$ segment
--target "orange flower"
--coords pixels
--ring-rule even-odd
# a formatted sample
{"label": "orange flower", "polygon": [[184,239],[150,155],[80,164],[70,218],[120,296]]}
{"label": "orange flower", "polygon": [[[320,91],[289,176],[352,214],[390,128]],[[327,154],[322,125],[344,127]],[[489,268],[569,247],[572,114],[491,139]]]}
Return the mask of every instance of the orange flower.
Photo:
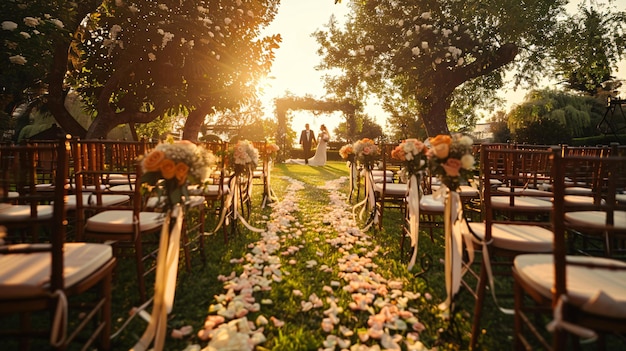
{"label": "orange flower", "polygon": [[405,160],[405,153],[401,145],[398,145],[391,153],[391,157],[398,160],[403,161]]}
{"label": "orange flower", "polygon": [[148,154],[144,157],[142,164],[145,172],[159,171],[161,162],[165,159],[165,153],[159,150],[153,150]]}
{"label": "orange flower", "polygon": [[163,178],[167,179],[171,179],[175,176],[176,172],[176,166],[173,160],[168,159],[164,159],[161,163],[160,166],[160,170],[163,177]]}
{"label": "orange flower", "polygon": [[460,175],[460,171],[462,164],[460,160],[452,158],[450,158],[443,164],[442,165],[447,175],[451,177],[456,177]]}
{"label": "orange flower", "polygon": [[178,185],[183,185],[186,181],[189,170],[189,166],[187,165],[183,162],[180,162],[176,164],[175,169],[175,176],[178,181]]}
{"label": "orange flower", "polygon": [[449,148],[452,142],[452,138],[448,135],[438,135],[435,137],[430,139],[432,153],[438,158],[443,159],[448,157],[449,152]]}

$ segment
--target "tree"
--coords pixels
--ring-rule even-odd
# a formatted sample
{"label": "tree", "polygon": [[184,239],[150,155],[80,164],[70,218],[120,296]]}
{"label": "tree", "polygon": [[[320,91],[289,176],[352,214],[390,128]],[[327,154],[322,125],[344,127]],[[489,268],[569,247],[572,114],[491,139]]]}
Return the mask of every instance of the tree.
{"label": "tree", "polygon": [[338,68],[348,77],[360,72],[359,79],[367,84],[368,91],[383,97],[391,92],[399,94],[400,99],[414,100],[415,114],[422,118],[428,135],[432,135],[449,132],[446,118],[457,89],[463,85],[478,79],[485,90],[476,91],[484,97],[490,97],[485,91],[493,91],[503,84],[504,67],[518,59],[514,66],[520,69],[518,79],[534,80],[541,71],[548,43],[544,39],[553,33],[558,15],[563,12],[564,0],[521,2],[514,0],[484,0],[471,2],[450,0],[351,1],[352,10],[343,30],[331,22],[326,30],[316,32],[316,38],[320,44],[325,68]]}
{"label": "tree", "polygon": [[333,131],[336,139],[355,142],[354,141],[364,138],[369,138],[373,140],[380,139],[383,135],[383,129],[373,118],[367,115],[357,114],[355,117],[356,126],[354,131],[350,131],[347,121],[339,123],[337,127]]}
{"label": "tree", "polygon": [[73,72],[75,82],[97,116],[88,130],[87,137],[103,137],[116,125],[128,123],[145,123],[164,115],[187,115],[183,133],[185,139],[196,140],[206,115],[217,110],[233,109],[254,97],[255,81],[268,72],[280,38],[276,36],[257,39],[259,29],[269,23],[276,13],[278,0],[267,0],[251,2],[236,1],[191,1],[165,0],[156,5],[153,1],[140,0],[129,3],[119,0],[105,0],[97,12],[90,15],[79,46],[83,59],[79,68]]}
{"label": "tree", "polygon": [[507,116],[505,112],[499,109],[492,117],[490,121],[490,130],[492,134],[492,141],[496,143],[507,143],[512,140],[511,132],[508,127]]}
{"label": "tree", "polygon": [[554,39],[554,47],[559,49],[553,51],[555,75],[563,81],[567,88],[593,96],[597,95],[605,89],[604,83],[613,79],[612,72],[617,66],[618,61],[626,56],[626,11],[617,11],[606,4],[599,6],[591,0],[588,6],[586,1],[578,5],[578,12],[564,22],[560,23]]}
{"label": "tree", "polygon": [[554,90],[532,90],[526,97],[523,103],[514,107],[508,114],[508,126],[513,136],[514,141],[541,144],[548,144],[569,143],[572,138],[595,135],[599,132],[595,128],[606,110],[605,104],[594,98],[574,95]]}
{"label": "tree", "polygon": [[0,48],[0,92],[3,110],[8,114],[18,105],[24,102],[39,99],[54,116],[58,124],[67,132],[79,137],[85,135],[85,130],[69,113],[63,105],[69,88],[64,80],[68,65],[68,57],[73,52],[69,49],[73,33],[87,13],[93,10],[100,4],[102,0],[89,0],[77,2],[58,0],[35,0],[29,1],[17,0],[0,2],[0,11],[3,15],[2,29],[0,33],[0,40],[3,44]]}

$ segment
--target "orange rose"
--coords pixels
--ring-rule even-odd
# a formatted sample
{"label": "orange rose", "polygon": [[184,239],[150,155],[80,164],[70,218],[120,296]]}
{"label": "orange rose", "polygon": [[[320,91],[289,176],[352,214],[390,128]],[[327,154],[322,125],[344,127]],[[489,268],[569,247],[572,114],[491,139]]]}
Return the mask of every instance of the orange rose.
{"label": "orange rose", "polygon": [[147,154],[144,158],[142,162],[143,167],[145,172],[159,171],[161,162],[165,159],[165,153],[159,150],[154,150]]}
{"label": "orange rose", "polygon": [[448,135],[438,135],[435,137],[430,139],[431,146],[432,152],[436,157],[442,159],[448,157],[449,152],[449,148],[452,142],[452,138]]}
{"label": "orange rose", "polygon": [[164,159],[161,163],[160,166],[160,170],[164,179],[171,179],[175,176],[176,172],[176,166],[173,160],[168,159]]}
{"label": "orange rose", "polygon": [[462,164],[460,160],[452,158],[451,158],[447,160],[445,164],[441,164],[444,169],[447,175],[451,177],[456,177],[460,175],[460,171]]}
{"label": "orange rose", "polygon": [[186,181],[189,170],[189,168],[184,162],[180,162],[176,164],[175,169],[175,176],[178,181],[178,185],[183,185]]}
{"label": "orange rose", "polygon": [[391,156],[394,159],[396,159],[401,161],[405,160],[405,153],[401,146],[397,146],[393,151],[392,149]]}

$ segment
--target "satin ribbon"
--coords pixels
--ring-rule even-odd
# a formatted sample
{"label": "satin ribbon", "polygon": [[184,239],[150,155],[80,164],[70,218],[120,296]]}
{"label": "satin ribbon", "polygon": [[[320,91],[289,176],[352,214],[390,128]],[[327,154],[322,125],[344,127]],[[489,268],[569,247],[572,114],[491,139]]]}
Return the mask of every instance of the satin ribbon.
{"label": "satin ribbon", "polygon": [[[152,342],[154,342],[153,350],[163,350],[167,331],[167,316],[172,310],[175,292],[178,268],[178,262],[180,251],[180,239],[183,223],[183,209],[180,204],[176,204],[173,210],[168,211],[164,221],[161,233],[157,258],[154,300],[154,304],[148,325],[139,341],[133,346],[132,351],[143,351],[147,350]],[[172,217],[175,217],[175,224],[170,228]]]}
{"label": "satin ribbon", "polygon": [[356,163],[348,160],[350,172],[350,198],[351,198],[358,183],[358,175]]}
{"label": "satin ribbon", "polygon": [[264,170],[266,170],[265,176],[264,187],[264,195],[262,203],[262,208],[265,208],[267,204],[278,201],[278,198],[271,187],[271,181],[270,183],[271,174],[270,169],[271,171],[271,160],[265,161],[264,167]]}
{"label": "satin ribbon", "polygon": [[440,309],[445,310],[449,309],[452,303],[453,298],[459,290],[461,285],[461,280],[464,273],[462,268],[463,232],[463,227],[464,221],[462,213],[462,204],[460,196],[458,192],[450,191],[448,187],[442,184],[440,188],[432,195],[435,200],[445,195],[444,210],[444,225],[445,247],[445,281],[447,296],[446,300],[438,306]]}
{"label": "satin ribbon", "polygon": [[558,300],[556,305],[553,311],[553,320],[546,325],[547,330],[553,333],[558,329],[563,330],[576,335],[584,339],[589,339],[586,341],[593,341],[597,338],[597,334],[593,330],[571,323],[567,321],[563,320],[563,304],[568,302],[568,299],[566,295],[561,295]]}
{"label": "satin ribbon", "polygon": [[[254,232],[262,232],[265,230],[254,227],[248,223],[246,219],[239,213],[238,206],[241,201],[239,189],[240,184],[239,175],[236,173],[231,176],[229,185],[230,189],[229,193],[226,196],[223,207],[220,214],[220,219],[217,226],[213,231],[215,234],[229,219],[234,221],[239,220],[248,229]],[[248,193],[251,199],[252,186],[249,186]],[[252,181],[249,177],[248,182]],[[233,217],[226,217],[229,215]]]}
{"label": "satin ribbon", "polygon": [[367,231],[374,224],[378,224],[379,219],[377,210],[376,209],[376,205],[374,183],[372,175],[370,170],[366,167],[363,171],[363,176],[365,180],[365,199],[353,206],[353,215],[360,207],[359,218],[361,220],[366,209],[370,211],[371,221],[368,217],[368,222],[363,230],[363,231]]}
{"label": "satin ribbon", "polygon": [[411,246],[413,249],[413,253],[408,266],[409,272],[414,267],[417,255],[418,249],[419,218],[419,203],[420,201],[418,179],[417,175],[411,175],[409,181],[409,186],[407,192],[407,208],[409,215],[409,233],[411,240]]}
{"label": "satin ribbon", "polygon": [[58,299],[57,304],[55,312],[51,329],[50,338],[50,344],[55,347],[59,347],[65,344],[67,337],[68,308],[68,303],[67,298],[63,290],[57,290],[52,293],[52,297]]}

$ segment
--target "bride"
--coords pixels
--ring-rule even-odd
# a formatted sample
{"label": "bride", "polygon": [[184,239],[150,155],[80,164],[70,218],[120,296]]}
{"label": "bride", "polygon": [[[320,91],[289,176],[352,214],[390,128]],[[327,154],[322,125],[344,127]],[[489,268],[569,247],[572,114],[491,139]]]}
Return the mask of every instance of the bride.
{"label": "bride", "polygon": [[318,143],[315,154],[313,157],[308,160],[309,165],[316,166],[325,166],[327,159],[327,143],[330,138],[328,131],[325,125],[322,124],[320,127],[320,132],[318,135]]}

